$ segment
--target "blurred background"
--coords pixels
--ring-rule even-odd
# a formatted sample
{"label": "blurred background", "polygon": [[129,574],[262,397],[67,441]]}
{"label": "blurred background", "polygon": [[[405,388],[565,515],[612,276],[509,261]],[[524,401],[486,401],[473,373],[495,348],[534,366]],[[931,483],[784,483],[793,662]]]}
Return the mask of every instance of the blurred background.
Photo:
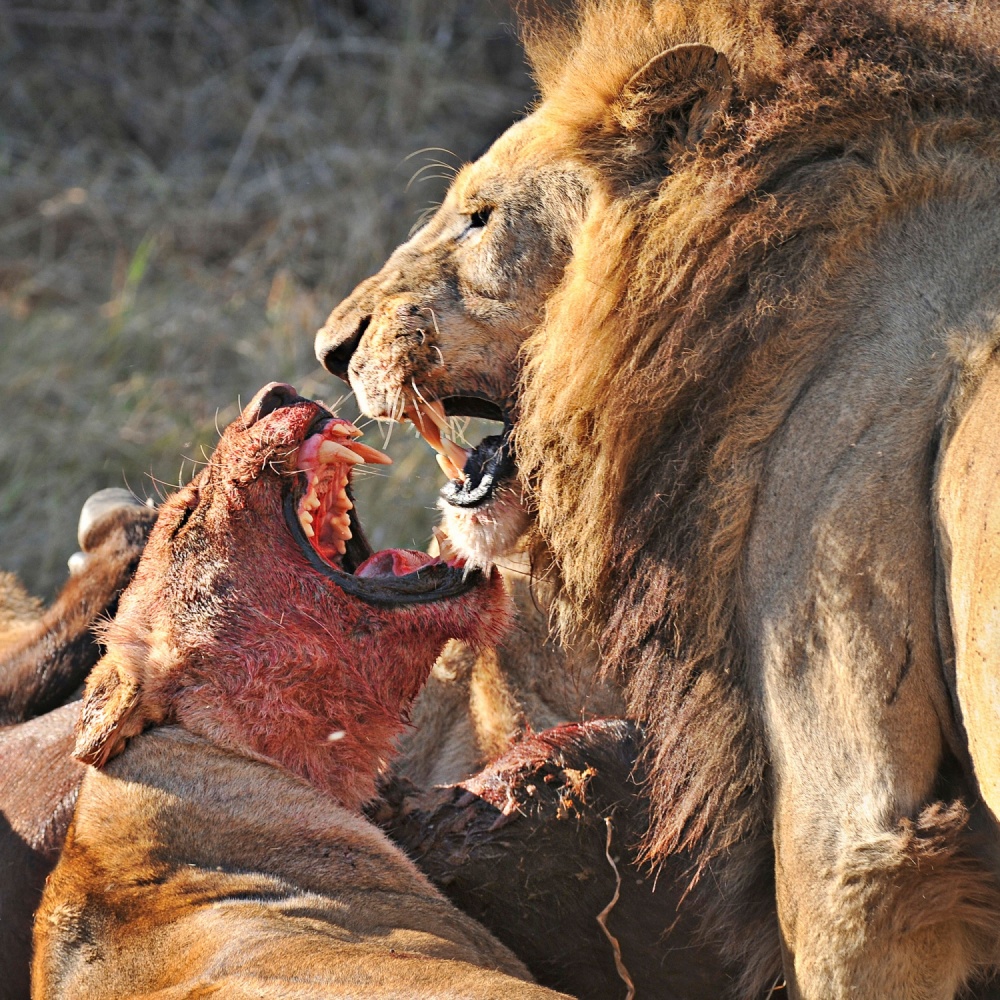
{"label": "blurred background", "polygon": [[[331,308],[386,257],[440,198],[452,169],[481,152],[531,102],[532,90],[504,0],[0,0],[0,568],[18,573],[32,592],[48,598],[64,580],[81,504],[94,489],[119,485],[153,498],[188,479],[243,403],[267,380],[282,379],[354,417],[356,410],[343,385],[319,370],[312,355],[312,336]],[[360,513],[374,545],[426,546],[437,488],[444,482],[428,447],[397,425],[387,445],[396,462],[388,478],[367,477],[358,487]],[[364,440],[383,447],[388,428],[371,425]]]}

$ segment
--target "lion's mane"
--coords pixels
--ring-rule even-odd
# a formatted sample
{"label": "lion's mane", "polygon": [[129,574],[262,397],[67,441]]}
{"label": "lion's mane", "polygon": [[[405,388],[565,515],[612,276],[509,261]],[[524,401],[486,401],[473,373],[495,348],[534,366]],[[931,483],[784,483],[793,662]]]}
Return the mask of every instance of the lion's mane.
{"label": "lion's mane", "polygon": [[[797,396],[823,361],[845,306],[830,289],[901,209],[934,193],[975,197],[989,188],[954,151],[966,146],[998,158],[1000,17],[993,7],[911,1],[684,0],[649,4],[634,0],[586,0],[565,15],[526,13],[525,42],[558,137],[601,176],[601,186],[560,289],[548,305],[545,321],[528,342],[517,441],[519,460],[536,493],[540,536],[555,560],[564,595],[562,627],[597,632],[605,661],[627,677],[631,709],[649,725],[653,829],[646,849],[653,860],[679,848],[695,849],[703,861],[768,825],[767,763],[740,619],[741,562],[768,449]],[[686,42],[708,43],[727,56],[735,83],[731,100],[698,145],[663,166],[663,151],[638,144],[624,157],[613,119],[613,103],[635,71],[664,48]]]}

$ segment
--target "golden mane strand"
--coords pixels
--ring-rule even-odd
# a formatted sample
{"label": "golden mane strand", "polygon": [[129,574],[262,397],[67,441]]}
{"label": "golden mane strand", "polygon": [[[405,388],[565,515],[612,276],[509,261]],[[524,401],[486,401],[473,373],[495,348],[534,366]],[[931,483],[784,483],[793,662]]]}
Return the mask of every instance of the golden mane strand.
{"label": "golden mane strand", "polygon": [[[576,138],[578,155],[604,178],[560,288],[550,301],[544,322],[528,342],[517,442],[519,461],[536,488],[540,532],[557,558],[564,598],[562,627],[597,633],[606,663],[629,677],[631,709],[649,725],[654,824],[647,850],[654,859],[678,848],[697,847],[703,860],[728,848],[767,815],[766,769],[740,628],[740,569],[768,444],[855,304],[836,300],[834,281],[860,262],[884,225],[929,196],[960,192],[970,182],[952,153],[959,146],[1000,159],[996,138],[1000,120],[999,23],[996,9],[868,0],[645,3],[587,0],[548,37],[536,21],[532,55],[550,120]],[[725,53],[734,69],[736,92],[728,110],[698,147],[654,181],[627,177],[594,138],[611,96],[650,55],[686,40],[707,42]],[[625,36],[618,57],[608,51]]]}

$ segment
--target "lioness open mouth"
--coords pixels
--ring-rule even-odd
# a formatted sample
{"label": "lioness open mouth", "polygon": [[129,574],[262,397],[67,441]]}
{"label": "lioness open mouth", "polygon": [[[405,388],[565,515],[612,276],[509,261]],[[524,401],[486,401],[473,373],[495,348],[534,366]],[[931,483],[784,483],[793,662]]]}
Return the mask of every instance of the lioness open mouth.
{"label": "lioness open mouth", "polygon": [[358,440],[362,432],[348,421],[335,416],[318,403],[296,397],[287,405],[266,416],[280,421],[282,410],[305,406],[314,408],[316,414],[306,427],[296,452],[285,460],[295,471],[288,479],[284,500],[285,519],[293,537],[313,568],[329,578],[346,593],[375,604],[422,603],[456,596],[476,587],[481,575],[428,553],[397,549],[373,552],[358,517],[350,484],[356,466],[367,464],[389,464],[392,459]]}
{"label": "lioness open mouth", "polygon": [[[508,415],[493,403],[476,397],[450,397],[432,402],[413,396],[402,417],[413,423],[419,433],[437,453],[437,460],[448,481],[441,491],[441,497],[449,505],[466,510],[481,509],[492,502],[499,487],[511,481],[515,477],[516,468],[511,437],[512,425]],[[476,416],[503,422],[502,433],[486,436],[475,448],[465,449],[447,437],[449,416]]]}

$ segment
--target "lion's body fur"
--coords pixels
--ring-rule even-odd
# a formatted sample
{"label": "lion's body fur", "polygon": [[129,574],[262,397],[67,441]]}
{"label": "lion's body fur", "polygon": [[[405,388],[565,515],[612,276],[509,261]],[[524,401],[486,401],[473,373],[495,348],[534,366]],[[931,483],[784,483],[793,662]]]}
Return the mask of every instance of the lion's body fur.
{"label": "lion's body fur", "polygon": [[458,989],[465,996],[557,996],[531,983],[521,964],[474,921],[455,910],[379,830],[284,770],[228,752],[175,726],[139,738],[103,772],[88,770],[61,861],[52,875],[37,919],[40,947],[33,970],[37,996],[111,997],[147,995],[147,991],[189,996],[208,991],[235,997],[297,998],[394,996],[437,997]]}
{"label": "lion's body fur", "polygon": [[[949,998],[978,968],[1000,966],[1000,779],[993,758],[994,571],[976,564],[993,537],[976,524],[1000,502],[993,460],[970,461],[988,448],[994,412],[978,388],[995,370],[1000,314],[1000,5],[886,0],[523,0],[524,39],[542,94],[535,110],[457,176],[436,217],[333,314],[316,342],[321,359],[353,384],[372,415],[391,415],[390,401],[410,383],[430,399],[485,391],[496,403],[511,398],[510,362],[522,349],[513,441],[524,493],[537,521],[535,553],[558,582],[559,627],[596,638],[604,663],[626,682],[631,712],[646,724],[653,822],[646,853],[656,862],[681,849],[726,868],[719,937],[746,951],[754,869],[774,840],[777,901],[786,975],[793,997]],[[418,345],[401,307],[440,318]],[[530,232],[535,244],[508,261],[509,233]],[[979,414],[976,430],[956,434],[971,408]],[[967,633],[952,645],[951,615]]]}
{"label": "lion's body fur", "polygon": [[[978,377],[1000,340],[1000,77],[996,10],[843,2],[816,7],[796,3],[663,5],[662,31],[641,4],[586,5],[570,56],[556,57],[543,32],[529,49],[540,69],[543,115],[574,132],[582,160],[597,165],[602,181],[563,281],[525,349],[528,364],[517,434],[519,460],[536,488],[540,535],[561,566],[568,626],[596,630],[606,660],[629,677],[632,710],[652,729],[653,858],[700,843],[706,858],[768,823],[775,788],[779,845],[794,823],[802,838],[837,829],[843,840],[797,859],[838,867],[934,799],[942,762],[959,742],[939,650],[932,487],[939,438],[961,389]],[[727,55],[740,87],[723,120],[656,185],[624,170],[602,145],[607,108],[643,61],[669,45],[689,41],[711,43]],[[996,884],[982,857],[977,872],[992,888],[930,906],[940,949],[919,943],[934,968],[952,962],[953,972],[908,982],[909,996],[950,996],[975,963],[996,961]],[[860,980],[883,997],[904,979],[899,969],[862,975],[866,933],[843,926],[844,955],[804,973],[809,996],[821,981],[831,997]],[[784,889],[783,931],[802,953],[816,954],[824,920],[858,921],[861,904],[835,914],[805,898],[816,886]],[[881,905],[893,910],[891,879],[877,880]],[[615,57],[622,36],[644,40],[639,50]],[[902,849],[890,866],[900,876],[913,853]],[[990,927],[977,952],[966,929]],[[845,713],[856,722],[841,739]]]}

